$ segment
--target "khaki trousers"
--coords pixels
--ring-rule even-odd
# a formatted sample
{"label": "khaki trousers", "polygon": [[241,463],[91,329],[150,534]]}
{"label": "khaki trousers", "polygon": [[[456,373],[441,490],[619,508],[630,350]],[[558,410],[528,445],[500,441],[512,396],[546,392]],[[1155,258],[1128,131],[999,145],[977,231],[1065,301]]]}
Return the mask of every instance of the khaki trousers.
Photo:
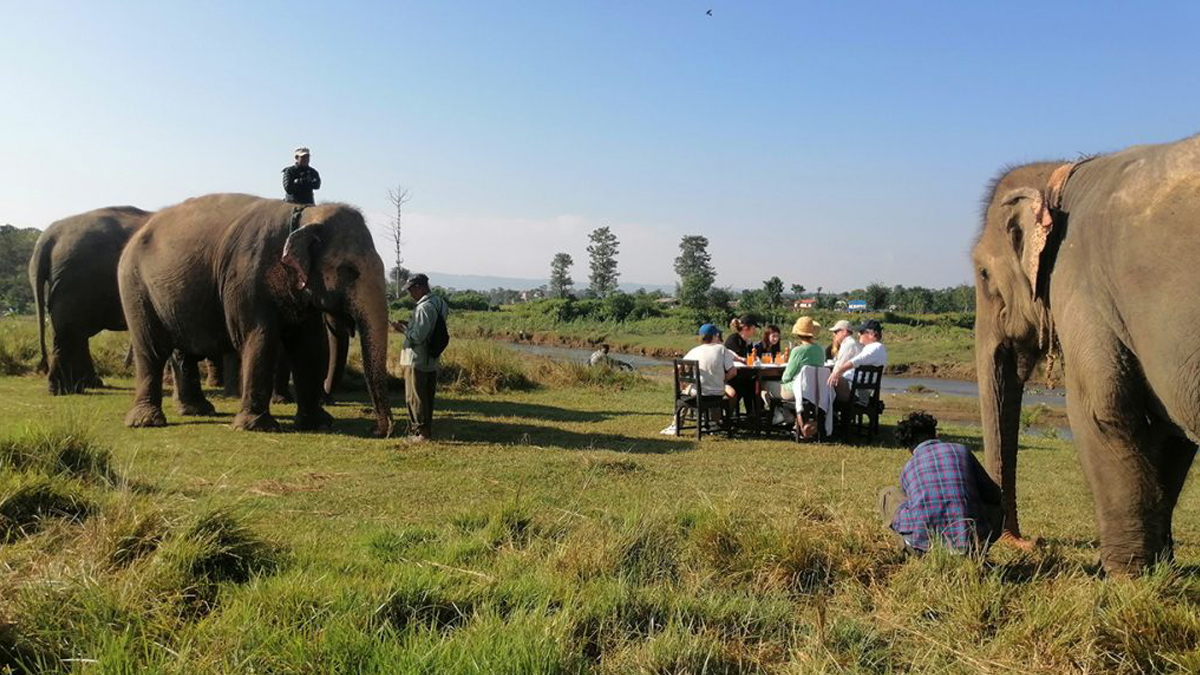
{"label": "khaki trousers", "polygon": [[892,486],[881,489],[878,494],[877,505],[883,527],[888,531],[897,547],[903,549],[909,548],[901,535],[891,528],[895,514],[899,507],[905,500],[906,496],[902,489],[898,487]]}
{"label": "khaki trousers", "polygon": [[422,371],[406,365],[404,372],[406,401],[410,425],[409,434],[430,437],[438,373],[434,371]]}

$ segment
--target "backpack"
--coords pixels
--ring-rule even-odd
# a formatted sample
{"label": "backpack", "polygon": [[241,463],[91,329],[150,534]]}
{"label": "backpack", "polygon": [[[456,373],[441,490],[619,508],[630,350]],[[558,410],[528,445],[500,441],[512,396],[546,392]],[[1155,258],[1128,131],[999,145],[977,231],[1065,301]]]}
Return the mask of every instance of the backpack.
{"label": "backpack", "polygon": [[429,356],[434,359],[438,359],[448,346],[450,339],[445,319],[444,305],[437,311],[437,318],[432,332],[429,339],[428,348]]}

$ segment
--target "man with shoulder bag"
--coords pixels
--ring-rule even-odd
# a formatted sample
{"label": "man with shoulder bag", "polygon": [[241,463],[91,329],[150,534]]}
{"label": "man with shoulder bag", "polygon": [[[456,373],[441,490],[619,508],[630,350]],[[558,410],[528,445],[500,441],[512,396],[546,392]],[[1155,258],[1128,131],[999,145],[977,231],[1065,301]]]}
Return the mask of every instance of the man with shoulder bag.
{"label": "man with shoulder bag", "polygon": [[430,292],[429,278],[424,274],[416,274],[408,280],[405,289],[417,303],[410,322],[397,321],[392,324],[394,329],[405,334],[401,362],[404,374],[407,407],[410,424],[408,440],[412,442],[425,442],[432,438],[432,420],[438,373],[440,369],[440,356],[448,345],[449,337],[446,322],[448,307],[444,300]]}

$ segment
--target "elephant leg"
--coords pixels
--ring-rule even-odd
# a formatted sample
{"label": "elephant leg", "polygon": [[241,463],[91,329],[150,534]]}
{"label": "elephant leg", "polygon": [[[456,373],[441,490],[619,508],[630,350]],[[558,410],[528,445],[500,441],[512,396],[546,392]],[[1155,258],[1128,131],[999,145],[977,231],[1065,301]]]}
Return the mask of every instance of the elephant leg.
{"label": "elephant leg", "polygon": [[288,353],[288,361],[293,364],[293,377],[296,389],[297,409],[295,424],[298,430],[311,430],[331,427],[333,418],[321,407],[324,370],[321,365],[326,364],[328,343],[323,322],[319,315],[288,333],[284,339],[284,346]]}
{"label": "elephant leg", "polygon": [[241,359],[239,354],[234,352],[224,354],[220,357],[222,367],[223,395],[230,398],[241,398]]}
{"label": "elephant leg", "polygon": [[1166,547],[1162,557],[1173,560],[1174,552],[1173,525],[1173,513],[1197,450],[1197,445],[1183,435],[1170,435],[1164,442],[1157,466],[1159,471],[1159,479],[1165,498],[1162,529],[1166,534]]}
{"label": "elephant leg", "polygon": [[231,423],[234,429],[257,431],[278,431],[281,427],[269,410],[276,367],[279,359],[280,340],[273,330],[259,328],[252,331],[245,339],[241,352],[241,392],[242,408]]}
{"label": "elephant leg", "polygon": [[224,384],[224,375],[223,356],[217,355],[206,359],[206,386],[213,388],[223,388]]}
{"label": "elephant leg", "polygon": [[287,355],[286,350],[280,350],[278,363],[276,364],[271,402],[276,404],[293,403],[295,400],[289,382],[291,378],[292,372],[291,364]]}
{"label": "elephant leg", "polygon": [[148,308],[150,302],[141,303],[132,302],[126,305],[126,312],[129,320],[135,372],[135,394],[134,401],[125,419],[125,425],[132,427],[155,427],[167,425],[162,408],[163,378],[164,369],[171,352],[169,337]]}
{"label": "elephant leg", "polygon": [[54,332],[50,357],[49,378],[50,392],[55,395],[62,395],[83,393],[87,386],[90,370],[94,376],[88,352],[86,337],[69,329]]}
{"label": "elephant leg", "polygon": [[328,367],[325,377],[324,386],[325,404],[330,404],[334,403],[333,394],[339,388],[345,372],[349,348],[350,336],[349,331],[339,326],[332,326],[327,330],[328,342],[327,348],[328,356]]}
{"label": "elephant leg", "polygon": [[1163,449],[1162,428],[1152,429],[1145,401],[1149,396],[1131,355],[1119,352],[1098,358],[1093,354],[1083,354],[1067,363],[1089,365],[1068,368],[1068,414],[1081,462],[1093,496],[1101,542],[1101,561],[1106,571],[1119,574],[1135,572],[1154,562],[1167,547],[1169,536],[1166,526],[1172,504],[1161,483],[1158,465]]}
{"label": "elephant leg", "polygon": [[95,367],[90,351],[87,339],[83,341],[80,357],[83,363],[84,379],[84,388],[100,388],[104,387],[104,383],[97,373]]}
{"label": "elephant leg", "polygon": [[174,381],[174,397],[179,414],[185,416],[207,416],[215,414],[215,407],[205,397],[202,389],[197,357],[184,354],[177,350],[170,360]]}

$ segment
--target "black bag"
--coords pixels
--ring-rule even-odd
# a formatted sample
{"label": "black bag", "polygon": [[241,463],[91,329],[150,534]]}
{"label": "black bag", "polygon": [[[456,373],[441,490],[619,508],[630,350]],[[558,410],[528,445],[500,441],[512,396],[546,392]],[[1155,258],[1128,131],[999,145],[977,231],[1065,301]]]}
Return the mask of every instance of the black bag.
{"label": "black bag", "polygon": [[450,339],[444,315],[444,311],[438,310],[435,325],[429,339],[429,344],[428,351],[430,358],[438,359],[448,346]]}

